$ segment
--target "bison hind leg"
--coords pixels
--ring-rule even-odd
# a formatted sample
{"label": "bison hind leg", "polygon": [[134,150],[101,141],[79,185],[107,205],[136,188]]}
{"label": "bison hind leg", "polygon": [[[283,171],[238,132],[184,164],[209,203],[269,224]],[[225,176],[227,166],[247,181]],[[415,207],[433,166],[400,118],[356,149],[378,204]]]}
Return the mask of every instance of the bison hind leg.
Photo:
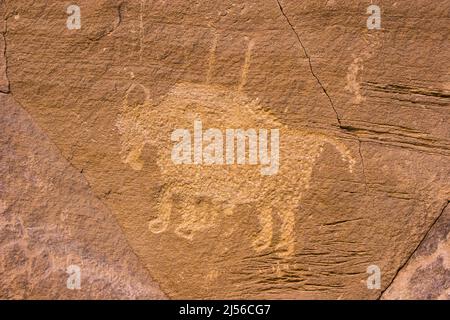
{"label": "bison hind leg", "polygon": [[252,245],[255,251],[260,252],[266,249],[271,245],[273,234],[272,210],[270,207],[266,207],[260,211],[258,216],[261,229],[255,239],[252,243]]}

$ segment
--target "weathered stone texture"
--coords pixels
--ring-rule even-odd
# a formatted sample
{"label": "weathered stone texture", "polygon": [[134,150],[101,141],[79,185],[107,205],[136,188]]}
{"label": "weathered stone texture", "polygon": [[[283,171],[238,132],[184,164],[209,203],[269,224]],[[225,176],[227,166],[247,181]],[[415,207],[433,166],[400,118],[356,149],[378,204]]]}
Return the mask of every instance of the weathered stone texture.
{"label": "weathered stone texture", "polygon": [[[2,3],[9,87],[12,95],[61,152],[67,163],[54,151],[45,156],[50,143],[43,138],[30,141],[35,129],[32,120],[11,121],[12,114],[18,114],[10,96],[3,98],[2,129],[10,133],[3,136],[2,177],[11,177],[3,187],[6,223],[12,224],[23,215],[23,229],[40,227],[39,238],[12,235],[9,243],[24,242],[57,257],[57,261],[85,259],[94,266],[101,255],[108,267],[125,270],[118,280],[128,281],[130,288],[122,292],[113,284],[108,294],[92,289],[92,296],[161,297],[148,275],[134,276],[133,268],[142,268],[134,254],[170,298],[379,298],[427,234],[450,198],[450,59],[448,16],[450,1],[382,1],[382,30],[366,29],[367,7],[374,1],[300,1],[272,0],[244,1],[81,1],[82,29],[73,31],[66,28],[68,1],[36,2],[17,0]],[[198,118],[206,128],[280,128],[280,174],[263,178],[254,166],[175,166],[171,161],[170,133],[177,128],[191,129]],[[423,268],[432,268],[440,284],[421,287],[416,276],[406,279],[406,297],[441,297],[448,288],[448,265],[443,254],[433,253],[434,261]],[[369,290],[366,285],[368,265],[378,265],[382,272],[381,290]],[[14,276],[13,264],[28,266],[31,260],[14,247],[3,268]],[[33,296],[33,288],[12,283],[8,296]],[[395,280],[384,297],[400,297]],[[33,280],[24,271],[16,274],[25,285]],[[50,295],[65,298],[62,288]],[[32,199],[21,206],[22,193]],[[36,268],[42,272],[53,270],[45,265]],[[52,189],[46,182],[57,179]],[[64,228],[53,236],[54,228]],[[63,216],[73,223],[62,223]],[[0,80],[3,89],[7,82]]]}
{"label": "weathered stone texture", "polygon": [[[88,184],[80,173],[71,166],[20,106],[15,103],[11,95],[0,94],[0,125],[1,129],[0,144],[0,174],[2,178],[0,188],[0,299],[137,299],[141,298],[158,299],[164,298],[164,294],[158,288],[129,246],[120,228],[107,207],[92,194]],[[81,290],[71,290],[67,289],[67,268],[71,265],[78,265],[81,269]]]}
{"label": "weathered stone texture", "polygon": [[400,271],[389,288],[382,295],[382,299],[439,299],[450,300],[450,207],[447,203],[438,219],[406,265]]}

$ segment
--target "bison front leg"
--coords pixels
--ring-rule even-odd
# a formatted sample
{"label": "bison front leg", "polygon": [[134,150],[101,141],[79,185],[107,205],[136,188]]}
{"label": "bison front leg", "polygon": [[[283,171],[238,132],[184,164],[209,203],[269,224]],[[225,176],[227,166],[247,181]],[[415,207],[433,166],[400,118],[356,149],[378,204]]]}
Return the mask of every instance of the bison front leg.
{"label": "bison front leg", "polygon": [[260,252],[266,249],[271,245],[273,234],[272,207],[263,207],[259,213],[258,217],[259,223],[261,229],[255,239],[252,243],[253,248],[258,252]]}
{"label": "bison front leg", "polygon": [[149,230],[154,233],[161,233],[167,230],[169,224],[172,208],[172,197],[173,191],[169,188],[164,192],[159,208],[159,214],[157,218],[149,222]]}
{"label": "bison front leg", "polygon": [[144,142],[140,145],[134,146],[130,151],[127,156],[125,160],[125,163],[129,164],[132,168],[134,170],[139,171],[143,169],[144,163],[141,158],[142,150],[144,146]]}

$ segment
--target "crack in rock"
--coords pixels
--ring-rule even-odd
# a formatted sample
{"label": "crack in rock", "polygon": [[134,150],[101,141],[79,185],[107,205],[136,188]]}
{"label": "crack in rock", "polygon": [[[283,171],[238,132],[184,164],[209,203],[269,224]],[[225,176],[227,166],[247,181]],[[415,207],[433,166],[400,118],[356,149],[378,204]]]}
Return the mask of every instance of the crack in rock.
{"label": "crack in rock", "polygon": [[[340,117],[338,113],[330,96],[319,78],[314,71],[312,64],[311,58],[301,40],[300,36],[296,30],[288,17],[284,11],[283,7],[279,0],[276,0],[280,11],[286,20],[294,34],[295,34],[298,41],[305,55],[308,60],[310,71],[313,76],[314,77],[324,93],[327,97],[330,103],[330,105],[334,112],[335,113],[339,128],[345,131],[349,131],[342,125]],[[364,160],[361,153],[361,147],[362,141],[353,132],[349,132],[354,139],[359,142],[358,151],[360,156],[363,176],[364,178],[364,182],[366,193],[368,192],[367,180],[365,172],[365,167]]]}
{"label": "crack in rock", "polygon": [[428,230],[413,251],[404,262],[397,270],[394,276],[386,287],[380,294],[378,298],[379,301],[383,296],[386,291],[390,288],[395,280],[399,274],[408,264],[416,252],[421,246],[427,238],[430,232],[439,220],[450,203],[450,200],[447,200],[436,219],[433,222]]}

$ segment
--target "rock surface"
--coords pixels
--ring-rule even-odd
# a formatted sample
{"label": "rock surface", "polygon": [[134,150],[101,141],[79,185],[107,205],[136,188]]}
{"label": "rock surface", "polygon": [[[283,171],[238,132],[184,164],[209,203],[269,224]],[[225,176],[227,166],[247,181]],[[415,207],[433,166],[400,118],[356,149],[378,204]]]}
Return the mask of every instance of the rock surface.
{"label": "rock surface", "polygon": [[[0,172],[2,178],[0,208],[0,298],[53,299],[71,298],[76,299],[162,299],[164,295],[150,278],[148,273],[131,249],[108,208],[91,193],[88,183],[83,176],[61,157],[59,151],[33,122],[23,109],[16,104],[11,95],[0,94],[0,125],[2,132],[0,139]],[[67,289],[67,268],[72,265],[80,266],[81,272],[81,290],[71,290]]]}
{"label": "rock surface", "polygon": [[383,299],[437,299],[450,300],[450,206],[447,204],[443,210],[441,216],[436,222],[406,265],[400,271],[390,287],[386,290],[382,296]]}
{"label": "rock surface", "polygon": [[[1,241],[2,250],[14,250],[2,262],[2,272],[15,279],[1,293],[2,297],[123,297],[163,297],[150,276],[170,298],[380,298],[448,297],[447,241],[441,240],[435,252],[420,256],[417,247],[422,248],[439,224],[449,225],[441,208],[450,201],[450,58],[448,16],[450,1],[382,1],[382,30],[368,30],[366,26],[368,1],[250,1],[238,4],[231,1],[77,1],[81,9],[81,30],[66,29],[68,1],[36,2],[9,0],[1,2],[5,56],[0,61],[0,91],[11,94],[2,96],[2,155],[2,219],[5,230],[17,230]],[[171,132],[182,127],[192,131],[195,120],[201,120],[204,128],[280,129],[280,161],[278,174],[264,177],[253,165],[208,166],[202,165],[175,166],[171,160]],[[93,284],[99,267],[104,277],[117,277],[117,283],[98,276],[99,286],[75,293],[64,288],[64,262],[83,262]],[[33,255],[44,251],[55,260],[40,258],[39,277],[29,277],[33,258],[20,252],[31,245]],[[367,268],[373,264],[381,269],[381,289],[367,289]],[[414,284],[414,271],[432,268],[429,285]]]}
{"label": "rock surface", "polygon": [[[2,179],[0,187],[0,297],[6,299],[160,299],[165,297],[131,249],[109,209],[93,195],[87,182],[80,173],[71,166],[20,106],[15,103],[11,95],[0,94],[0,125],[2,132],[0,139],[0,172]],[[80,290],[69,290],[67,286],[68,270],[69,266],[80,266],[81,286]]]}

